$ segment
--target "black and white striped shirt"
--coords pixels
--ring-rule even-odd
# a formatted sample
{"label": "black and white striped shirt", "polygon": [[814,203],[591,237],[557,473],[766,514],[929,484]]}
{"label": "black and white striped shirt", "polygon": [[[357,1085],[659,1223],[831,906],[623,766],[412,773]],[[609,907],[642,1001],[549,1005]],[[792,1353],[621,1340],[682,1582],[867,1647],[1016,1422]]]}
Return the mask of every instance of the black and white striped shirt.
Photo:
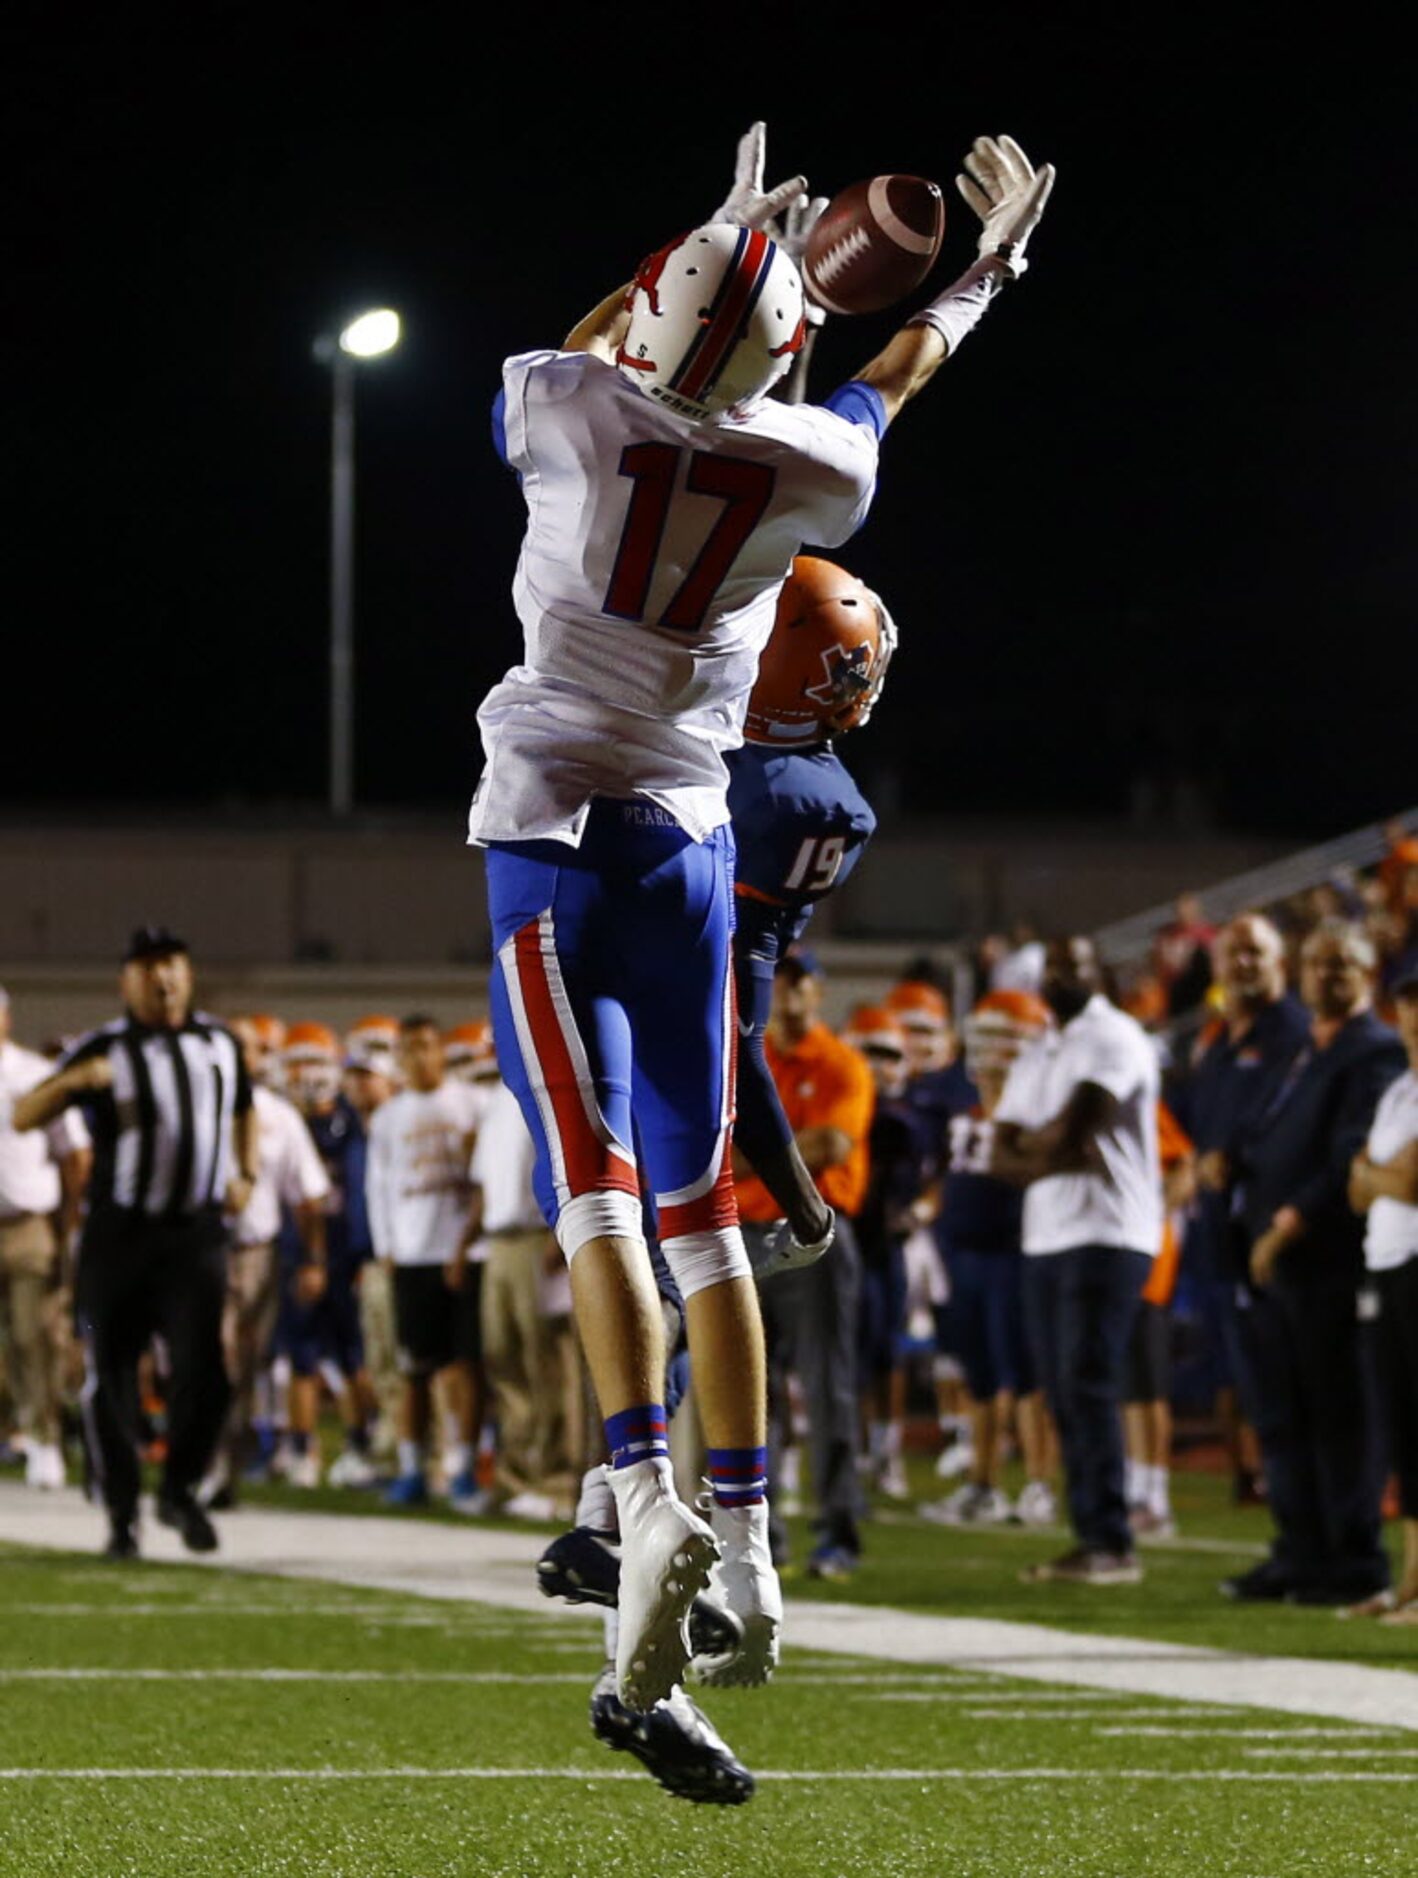
{"label": "black and white striped shirt", "polygon": [[164,1220],[184,1219],[220,1204],[235,1170],[232,1119],[252,1107],[252,1093],[237,1040],[217,1019],[197,1011],[179,1029],[149,1028],[128,1015],[84,1036],[64,1055],[60,1069],[105,1055],[113,1068],[112,1086],[78,1097],[94,1140],[94,1166],[90,1192],[90,1207],[113,1207]]}

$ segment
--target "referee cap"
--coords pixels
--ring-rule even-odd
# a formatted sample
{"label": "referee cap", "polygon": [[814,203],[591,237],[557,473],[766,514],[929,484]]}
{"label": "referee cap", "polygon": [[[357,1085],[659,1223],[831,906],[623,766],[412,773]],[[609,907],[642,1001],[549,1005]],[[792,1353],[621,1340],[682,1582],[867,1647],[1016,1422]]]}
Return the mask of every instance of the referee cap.
{"label": "referee cap", "polygon": [[190,949],[186,942],[165,926],[151,925],[134,929],[121,959],[122,964],[144,961],[180,954],[187,955]]}

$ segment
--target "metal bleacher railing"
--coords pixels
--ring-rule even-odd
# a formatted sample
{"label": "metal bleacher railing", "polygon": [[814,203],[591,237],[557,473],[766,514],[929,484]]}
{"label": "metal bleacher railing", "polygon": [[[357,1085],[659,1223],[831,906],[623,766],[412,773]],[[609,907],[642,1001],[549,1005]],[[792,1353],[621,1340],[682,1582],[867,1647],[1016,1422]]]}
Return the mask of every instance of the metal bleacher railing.
{"label": "metal bleacher railing", "polygon": [[[1337,871],[1357,869],[1374,864],[1388,852],[1395,823],[1412,830],[1418,823],[1418,808],[1411,809],[1210,886],[1195,888],[1209,921],[1219,926],[1247,908],[1263,909],[1331,878]],[[1166,902],[1098,929],[1093,936],[1103,958],[1115,967],[1132,965],[1145,956],[1157,931],[1175,916],[1174,904]]]}

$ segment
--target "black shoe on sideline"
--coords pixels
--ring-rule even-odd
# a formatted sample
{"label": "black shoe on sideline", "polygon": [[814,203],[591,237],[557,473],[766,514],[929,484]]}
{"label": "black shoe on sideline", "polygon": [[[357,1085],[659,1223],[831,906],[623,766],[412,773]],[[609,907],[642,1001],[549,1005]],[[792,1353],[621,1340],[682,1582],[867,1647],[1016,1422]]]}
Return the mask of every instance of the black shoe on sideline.
{"label": "black shoe on sideline", "polygon": [[1294,1579],[1267,1559],[1243,1573],[1224,1579],[1218,1587],[1222,1596],[1236,1602],[1283,1602],[1297,1587]]}
{"label": "black shoe on sideline", "polygon": [[134,1559],[139,1556],[139,1545],[131,1522],[114,1520],[111,1525],[109,1537],[102,1554],[103,1559],[120,1562]]}
{"label": "black shoe on sideline", "polygon": [[1377,1595],[1388,1588],[1385,1581],[1367,1580],[1321,1580],[1296,1585],[1286,1592],[1285,1601],[1293,1605],[1345,1608]]}
{"label": "black shoe on sideline", "polygon": [[217,1550],[219,1542],[216,1530],[208,1516],[189,1490],[179,1496],[159,1498],[156,1510],[159,1522],[176,1530],[188,1550],[197,1553],[209,1553]]}

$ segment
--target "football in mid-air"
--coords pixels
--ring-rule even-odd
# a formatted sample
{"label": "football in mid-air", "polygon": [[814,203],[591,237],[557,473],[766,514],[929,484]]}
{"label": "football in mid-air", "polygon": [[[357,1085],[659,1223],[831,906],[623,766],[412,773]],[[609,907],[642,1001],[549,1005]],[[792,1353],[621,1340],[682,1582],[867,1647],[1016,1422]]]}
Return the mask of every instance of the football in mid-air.
{"label": "football in mid-air", "polygon": [[865,314],[886,308],[920,285],[937,259],[944,233],[945,219],[943,193],[937,184],[911,175],[884,175],[851,186],[834,197],[811,231],[803,259],[803,274],[811,296],[829,311],[841,314]]}

